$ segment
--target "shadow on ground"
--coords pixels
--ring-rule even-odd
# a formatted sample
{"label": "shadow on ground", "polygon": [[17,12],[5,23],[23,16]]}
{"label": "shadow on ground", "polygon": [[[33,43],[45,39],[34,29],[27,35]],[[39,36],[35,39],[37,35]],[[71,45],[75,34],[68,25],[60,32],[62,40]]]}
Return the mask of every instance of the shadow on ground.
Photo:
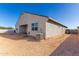
{"label": "shadow on ground", "polygon": [[59,45],[55,50],[56,51],[54,51],[49,55],[52,56],[79,56],[79,36],[75,34],[71,34],[68,38],[66,38],[64,42]]}
{"label": "shadow on ground", "polygon": [[0,36],[6,38],[14,40],[25,40],[34,42],[38,42],[41,41],[36,39],[36,38],[29,36],[31,37],[27,36],[25,35],[27,34],[17,34],[13,31],[7,31],[3,33],[0,33]]}

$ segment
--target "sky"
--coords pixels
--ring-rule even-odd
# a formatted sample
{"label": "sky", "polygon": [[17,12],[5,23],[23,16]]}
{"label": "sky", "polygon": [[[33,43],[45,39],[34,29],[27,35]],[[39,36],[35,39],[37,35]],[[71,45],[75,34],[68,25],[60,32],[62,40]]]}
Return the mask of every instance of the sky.
{"label": "sky", "polygon": [[0,26],[11,27],[15,27],[15,25],[17,21],[18,20],[21,13],[24,12],[24,11],[33,13],[43,15],[50,17],[59,22],[63,24],[69,28],[77,28],[78,25],[79,27],[79,4],[77,3],[73,4],[72,2],[71,4],[65,3],[61,4],[63,3],[42,3],[44,4],[40,3],[15,3],[17,4],[13,3],[14,4],[10,3],[5,3],[7,4],[3,3],[0,3]]}

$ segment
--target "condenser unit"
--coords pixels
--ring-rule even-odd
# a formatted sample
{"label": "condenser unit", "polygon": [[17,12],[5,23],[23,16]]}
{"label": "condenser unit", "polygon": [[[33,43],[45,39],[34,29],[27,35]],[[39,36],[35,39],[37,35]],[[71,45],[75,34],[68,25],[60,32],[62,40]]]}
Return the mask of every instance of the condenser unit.
{"label": "condenser unit", "polygon": [[36,35],[36,39],[43,39],[44,37],[43,33],[37,33]]}

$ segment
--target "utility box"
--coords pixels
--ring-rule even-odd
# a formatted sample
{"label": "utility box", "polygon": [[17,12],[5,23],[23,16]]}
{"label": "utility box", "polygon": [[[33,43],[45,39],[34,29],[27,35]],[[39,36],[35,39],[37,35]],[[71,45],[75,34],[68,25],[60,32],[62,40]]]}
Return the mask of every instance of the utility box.
{"label": "utility box", "polygon": [[36,39],[44,39],[43,33],[39,33],[37,34],[36,35]]}

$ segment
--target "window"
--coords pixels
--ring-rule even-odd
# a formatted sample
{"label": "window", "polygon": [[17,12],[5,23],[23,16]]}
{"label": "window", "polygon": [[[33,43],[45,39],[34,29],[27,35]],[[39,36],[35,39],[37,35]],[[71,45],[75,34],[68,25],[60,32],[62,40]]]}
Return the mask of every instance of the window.
{"label": "window", "polygon": [[38,29],[38,23],[32,23],[32,31],[37,31]]}

